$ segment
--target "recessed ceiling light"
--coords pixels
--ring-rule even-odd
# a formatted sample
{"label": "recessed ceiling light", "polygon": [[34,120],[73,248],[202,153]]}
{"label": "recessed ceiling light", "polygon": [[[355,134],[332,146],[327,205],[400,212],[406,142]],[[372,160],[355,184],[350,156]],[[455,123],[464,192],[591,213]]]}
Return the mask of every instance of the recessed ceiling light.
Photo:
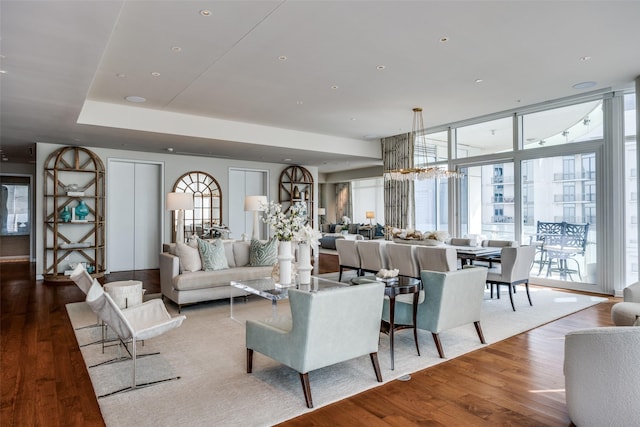
{"label": "recessed ceiling light", "polygon": [[167,150],[165,151],[172,152],[174,151],[174,148],[172,147],[169,147],[165,149]]}
{"label": "recessed ceiling light", "polygon": [[591,57],[589,56],[583,56],[578,59],[581,61],[587,61],[591,59]]}
{"label": "recessed ceiling light", "polygon": [[288,59],[287,56],[283,55],[282,55],[277,58],[281,61],[286,61]]}
{"label": "recessed ceiling light", "polygon": [[352,121],[356,121],[356,118],[352,117],[349,119]]}
{"label": "recessed ceiling light", "polygon": [[304,102],[301,100],[299,100],[295,102],[297,103],[295,104],[299,105],[303,105]]}
{"label": "recessed ceiling light", "polygon": [[118,78],[125,78],[127,77],[126,74],[122,73],[117,73],[116,76]]}
{"label": "recessed ceiling light", "polygon": [[206,9],[204,10],[200,10],[199,14],[200,13],[203,16],[208,17],[212,15],[211,11]]}
{"label": "recessed ceiling light", "polygon": [[125,97],[125,99],[130,102],[137,103],[141,103],[146,102],[146,99],[142,97],[138,96],[129,96]]}
{"label": "recessed ceiling light", "polygon": [[6,74],[9,73],[5,70],[0,70],[0,74]]}
{"label": "recessed ceiling light", "polygon": [[331,88],[332,90],[336,90],[340,87],[336,85],[332,85]]}
{"label": "recessed ceiling light", "polygon": [[593,81],[584,81],[586,82],[581,82],[573,85],[572,88],[577,89],[585,89],[593,87],[597,85],[597,83]]}
{"label": "recessed ceiling light", "polygon": [[383,70],[387,67],[384,65],[379,65],[375,68],[377,68],[377,70]]}
{"label": "recessed ceiling light", "polygon": [[172,52],[181,52],[182,48],[179,46],[172,46],[171,49]]}
{"label": "recessed ceiling light", "polygon": [[475,78],[475,83],[482,83],[483,81],[483,79],[477,78],[476,80]]}
{"label": "recessed ceiling light", "polygon": [[159,77],[161,74],[158,72],[151,72],[151,75],[155,77]]}
{"label": "recessed ceiling light", "polygon": [[292,159],[290,158],[284,158],[283,161],[288,162],[292,161]]}
{"label": "recessed ceiling light", "polygon": [[442,36],[439,40],[439,42],[444,43],[448,42],[449,41],[449,37],[445,36]]}

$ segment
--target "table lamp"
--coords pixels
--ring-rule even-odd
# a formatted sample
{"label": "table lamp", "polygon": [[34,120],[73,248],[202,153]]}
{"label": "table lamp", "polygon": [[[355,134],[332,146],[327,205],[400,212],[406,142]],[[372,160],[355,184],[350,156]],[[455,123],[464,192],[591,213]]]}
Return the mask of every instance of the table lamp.
{"label": "table lamp", "polygon": [[193,194],[190,193],[171,192],[167,194],[166,203],[166,209],[169,210],[177,211],[176,236],[174,241],[184,243],[185,240],[184,235],[184,210],[194,210],[194,205]]}
{"label": "table lamp", "polygon": [[373,211],[366,211],[366,218],[370,220],[370,227],[372,224],[372,219],[375,218],[375,212]]}
{"label": "table lamp", "polygon": [[258,195],[254,195],[250,196],[246,196],[244,203],[244,210],[248,212],[253,212],[253,229],[252,238],[258,240],[259,238],[259,221],[258,212],[263,211],[268,202],[266,196]]}

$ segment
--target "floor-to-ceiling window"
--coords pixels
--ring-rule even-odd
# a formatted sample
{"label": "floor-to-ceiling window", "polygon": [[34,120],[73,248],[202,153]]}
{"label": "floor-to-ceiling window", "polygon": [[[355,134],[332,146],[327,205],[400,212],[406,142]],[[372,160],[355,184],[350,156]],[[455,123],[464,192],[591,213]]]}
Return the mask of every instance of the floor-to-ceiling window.
{"label": "floor-to-ceiling window", "polygon": [[624,126],[625,130],[624,135],[624,153],[625,215],[625,284],[629,285],[639,280],[638,270],[639,268],[638,261],[638,198],[637,169],[636,128],[636,119],[637,115],[636,106],[636,94],[628,94],[624,96]]}
{"label": "floor-to-ceiling window", "polygon": [[[384,178],[380,177],[381,178],[356,180],[351,183],[353,211],[353,216],[352,220],[354,223],[377,224],[385,225],[384,212]],[[373,218],[366,218],[366,212],[373,212]]]}

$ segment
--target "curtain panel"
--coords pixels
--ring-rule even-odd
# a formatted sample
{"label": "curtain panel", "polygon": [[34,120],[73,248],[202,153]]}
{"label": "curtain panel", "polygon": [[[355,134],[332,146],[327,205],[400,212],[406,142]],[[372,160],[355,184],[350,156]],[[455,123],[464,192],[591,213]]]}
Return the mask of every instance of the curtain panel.
{"label": "curtain panel", "polygon": [[[384,186],[384,203],[385,209],[384,213],[386,226],[401,228],[413,228],[414,194],[414,181],[398,181],[385,179]],[[381,139],[383,158],[383,167],[384,171],[394,169],[414,167],[413,133],[407,133]]]}
{"label": "curtain panel", "polygon": [[335,185],[336,191],[336,222],[338,223],[342,222],[343,216],[346,216],[353,220],[352,215],[352,206],[351,199],[350,182],[344,183],[338,183]]}

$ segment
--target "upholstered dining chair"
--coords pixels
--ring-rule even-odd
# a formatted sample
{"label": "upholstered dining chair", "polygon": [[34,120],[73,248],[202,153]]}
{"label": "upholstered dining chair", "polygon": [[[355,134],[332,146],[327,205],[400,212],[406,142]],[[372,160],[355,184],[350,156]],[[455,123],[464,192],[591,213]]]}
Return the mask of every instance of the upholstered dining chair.
{"label": "upholstered dining chair", "polygon": [[338,253],[339,265],[339,281],[341,281],[344,268],[356,270],[356,275],[361,276],[360,263],[360,258],[358,254],[357,244],[357,240],[349,240],[341,238],[335,240],[336,249]]}
{"label": "upholstered dining chair", "polygon": [[395,269],[399,270],[399,275],[409,277],[420,279],[420,271],[415,254],[416,245],[392,243],[387,243],[385,246],[386,251],[389,261],[388,269]]}
{"label": "upholstered dining chair", "polygon": [[376,273],[382,269],[388,268],[388,261],[386,251],[387,241],[361,241],[357,243],[358,252],[360,259],[360,268],[362,273],[367,272]]}
{"label": "upholstered dining chair", "polygon": [[247,374],[252,372],[254,351],[267,356],[297,371],[299,374],[307,406],[312,409],[313,405],[308,372],[369,354],[378,382],[383,382],[377,358],[381,314],[385,287],[382,282],[373,282],[357,286],[338,288],[325,291],[309,292],[293,289],[289,290],[291,318],[272,318],[262,321],[246,320],[246,350]]}
{"label": "upholstered dining chair", "polygon": [[418,265],[420,271],[424,270],[444,272],[456,270],[458,265],[457,251],[454,247],[441,245],[443,246],[415,246],[415,255]]}
{"label": "upholstered dining chair", "polygon": [[[493,248],[514,247],[519,247],[519,241],[505,240],[483,240],[481,243],[481,247]],[[489,255],[487,256],[477,256],[473,263],[480,262],[482,263],[478,265],[485,265],[492,269],[494,262],[500,262],[500,257],[495,255]]]}
{"label": "upholstered dining chair", "polygon": [[161,299],[153,299],[130,308],[120,309],[95,279],[86,297],[86,302],[91,308],[117,335],[131,356],[132,366],[132,382],[131,386],[106,394],[98,397],[104,397],[119,393],[157,384],[168,381],[179,379],[181,377],[173,377],[140,384],[136,382],[137,348],[138,341],[154,338],[180,326],[186,317],[183,315],[171,317]]}
{"label": "upholstered dining chair", "polygon": [[[418,329],[430,331],[440,358],[446,358],[439,336],[441,332],[460,326],[473,323],[481,343],[486,344],[480,322],[481,310],[487,273],[487,267],[468,267],[463,269],[445,272],[421,270],[421,278],[423,286],[418,302],[416,325]],[[412,300],[397,298],[395,308],[395,324],[402,325],[409,325],[413,324]],[[385,299],[382,319],[389,322],[389,302]]]}
{"label": "upholstered dining chair", "polygon": [[491,297],[493,297],[494,286],[496,286],[497,297],[500,298],[500,293],[499,286],[503,285],[508,287],[510,299],[513,311],[516,311],[513,299],[513,295],[515,286],[524,283],[529,304],[532,305],[529,289],[529,277],[536,253],[536,246],[521,246],[519,247],[505,247],[501,249],[501,261],[500,265],[489,269],[486,282],[491,286]]}

